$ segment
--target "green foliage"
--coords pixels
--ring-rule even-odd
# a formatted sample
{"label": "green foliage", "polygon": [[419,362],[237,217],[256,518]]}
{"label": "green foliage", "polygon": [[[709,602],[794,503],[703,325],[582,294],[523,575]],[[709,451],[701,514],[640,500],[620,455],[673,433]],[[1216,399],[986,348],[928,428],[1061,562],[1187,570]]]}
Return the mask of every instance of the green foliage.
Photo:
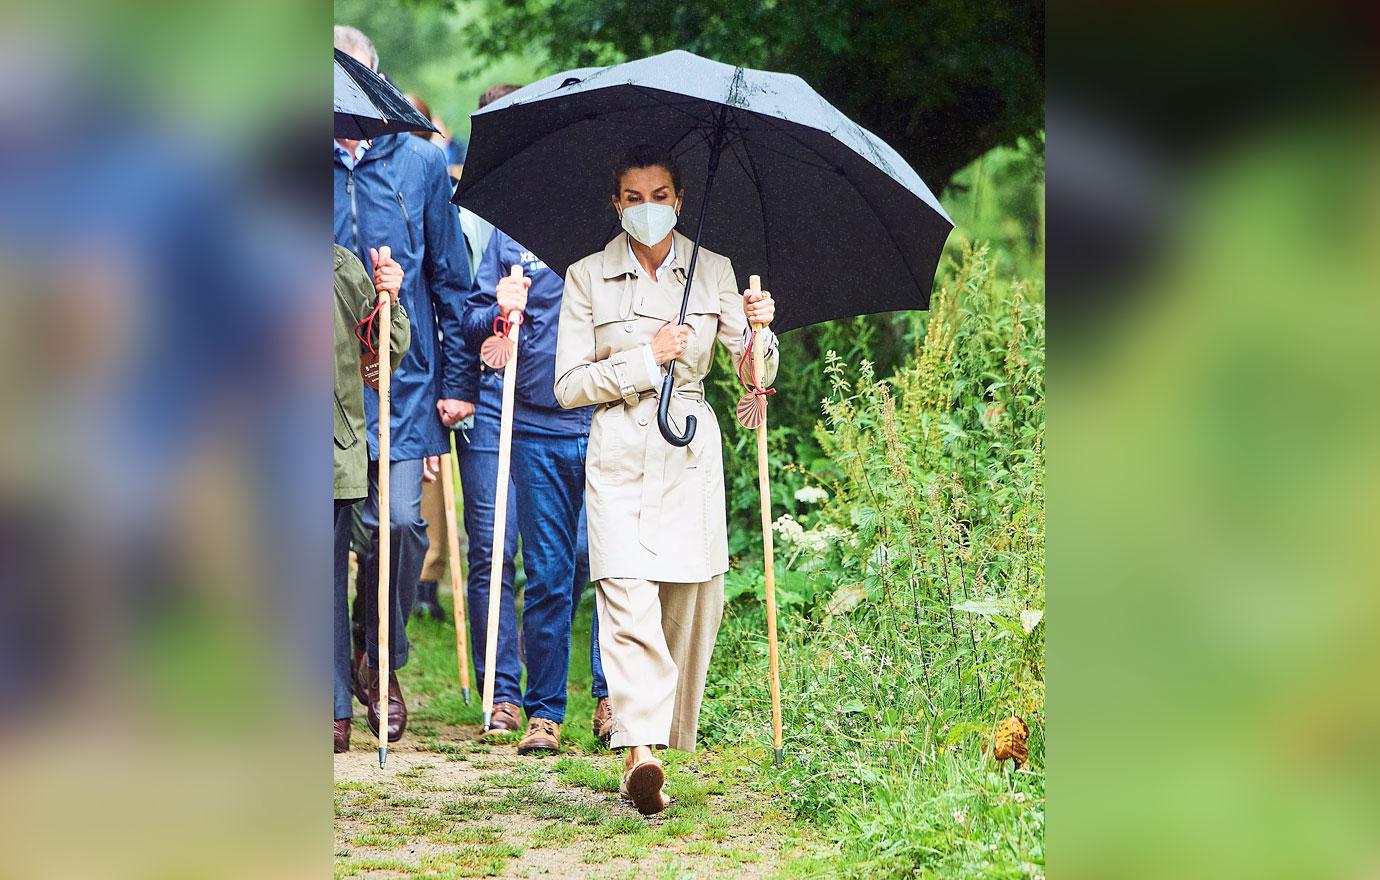
{"label": "green foliage", "polygon": [[404,91],[418,94],[455,134],[468,139],[470,114],[476,110],[479,96],[493,84],[504,82],[524,84],[554,71],[530,53],[519,51],[500,58],[480,58],[464,49],[464,31],[482,12],[472,3],[459,3],[452,8],[436,3],[413,3],[402,0],[334,0],[335,23],[356,26],[371,38],[380,56],[380,71]]}
{"label": "green foliage", "polygon": [[[1025,282],[997,283],[987,247],[969,247],[949,272],[908,358],[882,378],[873,363],[826,352],[823,372],[829,385],[813,438],[820,452],[809,473],[787,467],[784,472],[825,491],[793,494],[776,521],[787,767],[763,778],[802,817],[826,823],[838,837],[850,875],[874,877],[945,876],[1024,876],[1043,864],[1044,538],[1043,453],[1044,314],[1038,291]],[[769,711],[760,577],[744,564],[726,582],[730,600],[710,679],[701,728],[712,741],[767,740]],[[1014,713],[1030,724],[1030,766],[1019,771],[996,763],[988,751],[995,724]]]}

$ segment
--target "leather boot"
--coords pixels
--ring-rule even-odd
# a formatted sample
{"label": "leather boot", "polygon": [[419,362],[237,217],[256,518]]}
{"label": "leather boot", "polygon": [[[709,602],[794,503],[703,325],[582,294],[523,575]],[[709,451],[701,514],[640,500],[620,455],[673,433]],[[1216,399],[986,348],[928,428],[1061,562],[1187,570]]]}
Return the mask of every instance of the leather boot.
{"label": "leather boot", "polygon": [[[387,697],[388,729],[387,734],[389,742],[397,742],[405,731],[407,720],[407,710],[396,675],[390,672]],[[377,737],[379,729],[379,682],[378,669],[367,669],[370,696],[367,715],[371,730]]]}
{"label": "leather boot", "polygon": [[333,726],[333,746],[335,754],[349,752],[352,718],[334,719]]}
{"label": "leather boot", "polygon": [[367,685],[367,656],[364,650],[356,648],[353,655],[353,685],[354,695],[361,705],[368,706]]}
{"label": "leather boot", "polygon": [[613,715],[610,702],[607,697],[603,697],[598,700],[592,719],[592,733],[605,748],[609,748],[613,727]]}
{"label": "leather boot", "polygon": [[494,706],[489,728],[481,733],[482,737],[500,736],[510,733],[515,733],[521,729],[521,710],[516,704],[509,702],[498,702]]}
{"label": "leather boot", "polygon": [[542,717],[534,717],[529,719],[528,727],[526,733],[518,745],[517,751],[519,755],[538,754],[554,754],[560,751],[560,724]]}

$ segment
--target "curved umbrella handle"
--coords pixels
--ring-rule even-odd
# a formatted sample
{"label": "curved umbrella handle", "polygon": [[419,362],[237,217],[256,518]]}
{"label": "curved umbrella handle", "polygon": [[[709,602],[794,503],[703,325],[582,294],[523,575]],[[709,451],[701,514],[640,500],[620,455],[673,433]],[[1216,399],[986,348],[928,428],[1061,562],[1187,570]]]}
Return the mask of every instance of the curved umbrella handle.
{"label": "curved umbrella handle", "polygon": [[696,429],[696,417],[692,415],[687,415],[685,432],[684,436],[678,436],[671,427],[669,419],[669,406],[673,388],[673,377],[675,360],[668,362],[666,375],[662,387],[658,406],[657,423],[661,434],[666,441],[675,447],[683,447],[688,445],[694,437]]}

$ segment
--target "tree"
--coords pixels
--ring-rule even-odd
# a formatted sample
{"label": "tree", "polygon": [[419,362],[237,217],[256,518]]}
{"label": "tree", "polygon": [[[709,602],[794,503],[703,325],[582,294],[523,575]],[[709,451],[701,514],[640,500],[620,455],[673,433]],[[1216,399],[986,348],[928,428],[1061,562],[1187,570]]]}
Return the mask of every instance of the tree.
{"label": "tree", "polygon": [[[478,13],[461,33],[468,48],[482,58],[495,59],[544,53],[553,68],[611,64],[678,48],[729,63],[798,74],[845,114],[896,148],[937,192],[943,190],[957,171],[990,149],[1039,132],[1043,127],[1043,66],[1044,10],[1041,0],[925,0],[911,3],[882,0],[700,0],[694,3],[645,0],[474,0],[465,5]],[[450,0],[416,0],[417,4],[454,3]]]}

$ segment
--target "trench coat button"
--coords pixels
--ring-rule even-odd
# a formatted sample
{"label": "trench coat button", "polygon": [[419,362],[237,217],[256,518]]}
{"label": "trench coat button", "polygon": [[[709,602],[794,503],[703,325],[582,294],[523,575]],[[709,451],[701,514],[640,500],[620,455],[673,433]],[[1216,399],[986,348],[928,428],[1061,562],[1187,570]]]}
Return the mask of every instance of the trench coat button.
{"label": "trench coat button", "polygon": [[623,328],[626,333],[630,333],[634,332],[634,327],[632,322],[626,322],[623,327]]}
{"label": "trench coat button", "polygon": [[639,416],[637,420],[639,425],[645,427],[648,423],[648,419],[644,416]]}

